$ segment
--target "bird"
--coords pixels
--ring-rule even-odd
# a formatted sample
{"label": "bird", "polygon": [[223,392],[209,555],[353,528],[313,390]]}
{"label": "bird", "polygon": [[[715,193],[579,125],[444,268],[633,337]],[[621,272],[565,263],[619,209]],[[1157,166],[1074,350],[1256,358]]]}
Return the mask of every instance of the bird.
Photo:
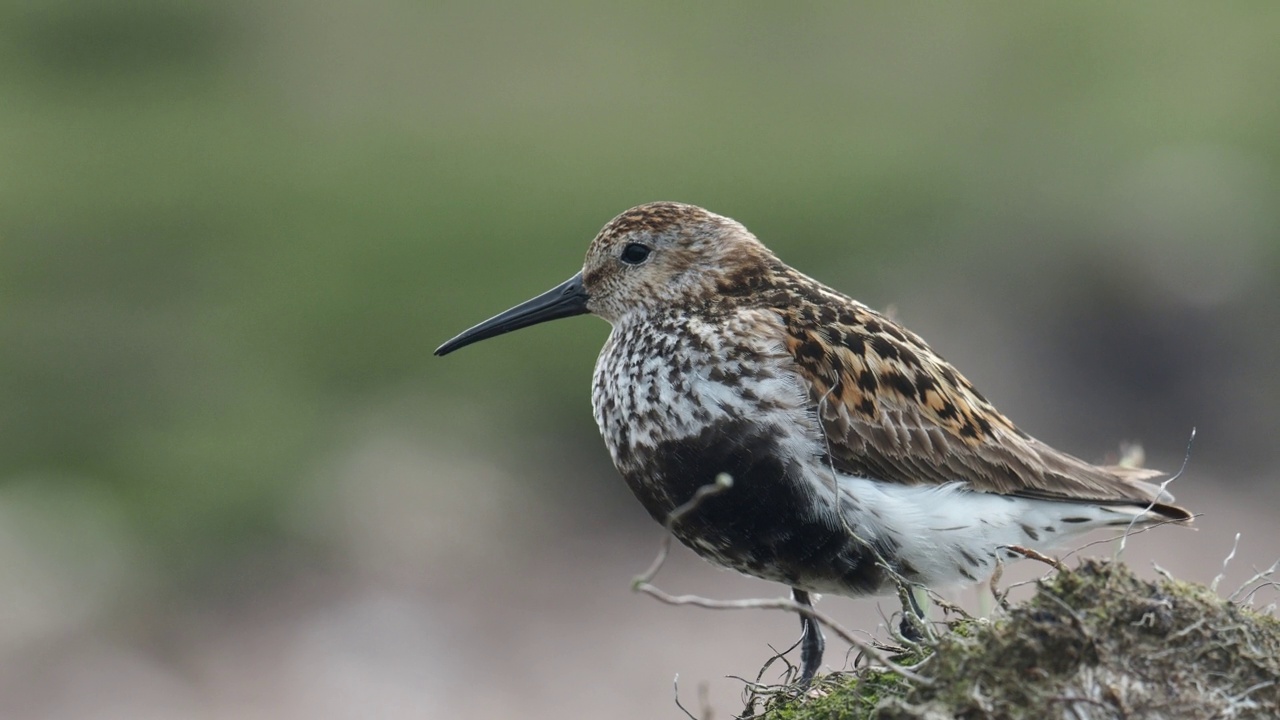
{"label": "bird", "polygon": [[[788,586],[797,605],[812,609],[813,593],[856,597],[894,592],[900,582],[929,588],[977,582],[993,573],[1014,547],[1047,552],[1092,529],[1190,522],[1192,518],[1155,479],[1162,473],[1145,469],[1094,464],[1053,448],[1019,429],[926,342],[891,318],[787,265],[741,223],[691,204],[652,201],[617,214],[591,241],[581,271],[552,289],[474,326],[438,347],[436,356],[537,323],[591,313],[613,326],[596,362],[591,389],[592,411],[615,467],[646,511],[694,552],[717,565]],[[825,643],[817,621],[802,612],[800,685],[807,686],[820,668]],[[733,483],[689,506],[697,491],[725,476]]]}

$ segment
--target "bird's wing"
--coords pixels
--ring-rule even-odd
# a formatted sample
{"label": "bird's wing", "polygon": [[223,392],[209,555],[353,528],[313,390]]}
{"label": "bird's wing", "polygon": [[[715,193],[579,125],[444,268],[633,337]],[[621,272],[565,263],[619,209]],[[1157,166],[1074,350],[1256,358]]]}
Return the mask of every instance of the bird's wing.
{"label": "bird's wing", "polygon": [[914,334],[863,305],[823,288],[816,304],[780,309],[786,331],[785,345],[808,388],[825,433],[829,460],[838,472],[901,484],[942,484],[961,481],[977,491],[1060,500],[1090,500],[1106,503],[1155,503],[1154,511],[1183,520],[1190,515],[1184,510],[1164,503],[1173,498],[1144,480],[1162,474],[1156,471],[1094,465],[1048,446],[1021,431],[978,392],[972,384]]}

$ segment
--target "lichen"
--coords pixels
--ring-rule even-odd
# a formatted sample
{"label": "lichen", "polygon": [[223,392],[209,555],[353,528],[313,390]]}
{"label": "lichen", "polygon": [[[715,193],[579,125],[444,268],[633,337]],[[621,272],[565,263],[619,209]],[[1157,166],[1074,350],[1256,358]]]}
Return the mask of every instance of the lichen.
{"label": "lichen", "polygon": [[911,660],[930,684],[911,684],[894,674],[869,668],[828,676],[803,696],[777,695],[765,703],[760,717],[772,720],[903,720],[1059,718],[1086,720],[1105,718],[1147,719],[1280,718],[1280,621],[1223,599],[1204,586],[1172,580],[1150,581],[1137,578],[1124,564],[1087,560],[1077,568],[1041,582],[1034,597],[989,622],[965,621],[942,635],[929,651]]}

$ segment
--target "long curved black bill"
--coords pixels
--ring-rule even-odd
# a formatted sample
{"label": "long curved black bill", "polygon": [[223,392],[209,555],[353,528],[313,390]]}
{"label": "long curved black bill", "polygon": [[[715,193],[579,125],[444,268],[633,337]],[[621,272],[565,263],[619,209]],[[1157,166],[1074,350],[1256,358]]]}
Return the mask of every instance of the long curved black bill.
{"label": "long curved black bill", "polygon": [[582,274],[580,272],[561,284],[538,296],[489,319],[467,330],[435,349],[435,355],[442,356],[467,345],[536,324],[556,319],[589,313],[586,305],[588,297],[583,286]]}

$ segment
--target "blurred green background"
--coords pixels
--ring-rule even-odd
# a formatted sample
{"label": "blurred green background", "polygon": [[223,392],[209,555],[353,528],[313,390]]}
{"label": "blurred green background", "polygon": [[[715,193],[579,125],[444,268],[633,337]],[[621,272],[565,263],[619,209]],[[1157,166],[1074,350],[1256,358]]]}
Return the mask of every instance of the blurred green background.
{"label": "blurred green background", "polygon": [[[1181,499],[1232,499],[1192,543],[1227,535],[1277,503],[1280,323],[1280,4],[551,3],[49,0],[0,3],[0,617],[0,661],[9,665],[9,717],[77,716],[61,669],[86,646],[128,646],[137,663],[166,678],[166,708],[215,707],[239,691],[192,670],[208,636],[186,637],[194,617],[219,617],[212,627],[272,625],[360,586],[397,587],[412,616],[438,613],[440,587],[501,592],[500,578],[582,564],[591,544],[621,537],[627,565],[606,568],[600,581],[620,593],[647,560],[654,531],[611,470],[589,414],[588,374],[608,326],[587,318],[536,328],[437,360],[430,351],[456,332],[573,274],[594,231],[624,208],[657,198],[692,202],[741,220],[790,263],[876,307],[892,307],[1032,434],[1094,460],[1128,439],[1144,439],[1152,466],[1177,468],[1191,426],[1201,429]],[[668,664],[639,665],[641,708],[667,708]],[[334,705],[262,704],[252,692],[244,704],[282,716],[345,717]],[[1251,540],[1260,562],[1280,544],[1280,531],[1262,521]],[[436,653],[472,673],[487,664],[444,642]],[[456,712],[439,694],[388,706]],[[534,703],[579,713],[588,700]],[[636,618],[628,604],[610,622]],[[1214,567],[1228,548],[1210,547]]]}

